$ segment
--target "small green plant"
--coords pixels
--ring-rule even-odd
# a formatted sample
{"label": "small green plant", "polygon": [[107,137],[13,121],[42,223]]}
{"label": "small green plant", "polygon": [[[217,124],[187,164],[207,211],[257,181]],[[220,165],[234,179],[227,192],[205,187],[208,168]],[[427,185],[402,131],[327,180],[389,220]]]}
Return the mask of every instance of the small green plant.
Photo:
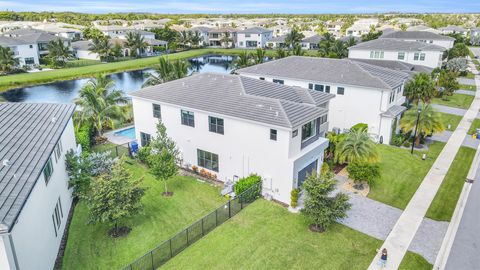
{"label": "small green plant", "polygon": [[377,164],[365,163],[352,163],[347,166],[347,171],[349,175],[350,178],[354,180],[355,184],[355,188],[361,189],[363,188],[362,183],[364,181],[368,183],[368,185],[372,186],[374,184],[374,180],[378,178],[380,175],[379,167]]}
{"label": "small green plant", "polygon": [[368,124],[364,123],[359,123],[351,127],[351,130],[355,130],[368,131]]}
{"label": "small green plant", "polygon": [[82,126],[75,130],[75,134],[76,142],[81,145],[83,151],[88,152],[91,150],[91,140],[93,132],[92,131],[92,125],[90,124],[83,124]]}
{"label": "small green plant", "polygon": [[145,147],[140,148],[138,152],[137,157],[143,164],[148,165],[148,159],[150,155],[151,151],[151,147],[147,146],[143,146]]}
{"label": "small green plant", "polygon": [[390,144],[395,146],[399,147],[404,143],[405,139],[404,135],[402,134],[397,134],[392,137],[391,142]]}
{"label": "small green plant", "polygon": [[410,147],[411,145],[411,143],[407,140],[405,141],[404,141],[402,145],[405,147]]}
{"label": "small green plant", "polygon": [[292,188],[291,195],[291,202],[290,204],[292,208],[296,208],[298,205],[298,199],[300,190],[298,188],[294,188],[293,190]]}
{"label": "small green plant", "polygon": [[261,178],[260,176],[255,174],[252,174],[247,177],[243,178],[242,178],[237,182],[235,183],[234,187],[234,191],[236,195],[242,194],[242,193],[250,188],[255,185],[261,182]]}
{"label": "small green plant", "polygon": [[320,174],[321,173],[323,175],[329,172],[330,171],[330,167],[328,163],[324,162],[322,165]]}

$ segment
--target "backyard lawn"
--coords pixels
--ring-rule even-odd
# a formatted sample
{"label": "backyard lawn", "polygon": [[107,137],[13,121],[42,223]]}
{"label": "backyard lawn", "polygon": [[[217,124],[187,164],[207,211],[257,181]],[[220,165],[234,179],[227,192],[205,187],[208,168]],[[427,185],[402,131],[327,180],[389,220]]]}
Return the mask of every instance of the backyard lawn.
{"label": "backyard lawn", "polygon": [[458,152],[441,186],[428,210],[426,216],[433,219],[443,221],[450,221],[463,186],[470,167],[477,150],[465,147],[461,147]]}
{"label": "backyard lawn", "polygon": [[474,119],[469,129],[468,134],[473,134],[475,133],[477,128],[480,128],[480,119]]}
{"label": "backyard lawn", "polygon": [[164,191],[163,185],[151,176],[142,165],[135,162],[128,167],[135,179],[144,177],[144,186],[148,188],[143,199],[144,212],[127,220],[123,223],[128,225],[133,229],[128,236],[117,239],[113,239],[106,234],[110,226],[101,224],[93,225],[87,224],[88,218],[87,206],[81,202],[76,207],[70,228],[67,245],[62,265],[62,269],[120,269],[144,254],[192,223],[213,210],[227,200],[219,195],[219,189],[190,177],[178,176],[168,180],[169,191],[174,191],[173,197],[164,197],[160,194]]}
{"label": "backyard lawn", "polygon": [[460,84],[459,89],[467,90],[472,91],[476,91],[476,85],[470,85],[464,84]]}
{"label": "backyard lawn", "polygon": [[[325,233],[313,233],[308,230],[308,223],[302,215],[289,213],[285,208],[260,198],[234,217],[189,247],[164,265],[163,269],[366,269],[375,255],[382,242],[376,239],[337,223]],[[423,265],[413,260],[409,265],[421,270]]]}
{"label": "backyard lawn", "polygon": [[462,94],[455,93],[451,96],[446,97],[449,100],[444,100],[441,98],[436,98],[432,99],[432,103],[437,104],[444,105],[452,107],[467,109],[469,108],[474,98],[474,96]]}
{"label": "backyard lawn", "polygon": [[[446,130],[454,131],[457,127],[462,118],[462,116],[455,115],[444,113],[440,113],[441,115],[442,121]],[[450,124],[451,125],[450,129],[448,129],[448,125]]]}
{"label": "backyard lawn", "polygon": [[411,252],[407,252],[402,261],[399,267],[399,270],[430,270],[434,267],[430,263],[421,256],[415,253]]}
{"label": "backyard lawn", "polygon": [[[382,202],[401,209],[404,209],[422,181],[437,157],[443,148],[445,144],[440,142],[433,142],[429,147],[429,151],[415,151],[412,156],[409,149],[404,149],[386,145],[377,145],[380,157],[379,163],[381,176],[380,179],[376,180],[368,195],[369,198]],[[427,160],[420,159],[423,153],[427,154]]]}

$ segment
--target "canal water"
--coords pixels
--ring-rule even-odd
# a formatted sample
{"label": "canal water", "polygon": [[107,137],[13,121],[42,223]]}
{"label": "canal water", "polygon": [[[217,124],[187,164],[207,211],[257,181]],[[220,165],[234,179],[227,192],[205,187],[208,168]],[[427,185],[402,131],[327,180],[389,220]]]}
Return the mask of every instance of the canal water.
{"label": "canal water", "polygon": [[[0,100],[4,100],[10,102],[28,102],[33,103],[37,102],[54,103],[70,103],[77,97],[80,90],[89,79],[80,79],[56,82],[28,87],[9,90],[0,94]],[[209,55],[189,59],[190,65],[189,73],[196,72],[202,73],[207,72],[212,72],[217,73],[228,74],[233,70],[232,63],[235,56]],[[138,70],[118,73],[107,75],[114,80],[116,89],[121,90],[127,93],[141,89],[142,85],[146,80],[146,74],[154,71],[151,69]]]}

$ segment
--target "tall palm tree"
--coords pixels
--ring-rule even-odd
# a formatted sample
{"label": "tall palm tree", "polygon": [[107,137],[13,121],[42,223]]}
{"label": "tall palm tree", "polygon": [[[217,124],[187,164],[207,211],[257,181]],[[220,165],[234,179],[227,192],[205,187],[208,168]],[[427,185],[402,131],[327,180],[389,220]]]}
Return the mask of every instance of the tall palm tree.
{"label": "tall palm tree", "polygon": [[73,52],[70,49],[68,44],[65,44],[64,40],[63,40],[59,38],[54,40],[53,40],[48,43],[47,46],[49,52],[47,57],[52,60],[54,66],[59,67],[60,67],[64,66],[66,62],[69,58],[73,56]]}
{"label": "tall palm tree", "polygon": [[93,53],[97,53],[101,61],[109,61],[109,59],[112,53],[112,47],[109,41],[108,37],[98,37],[100,38],[95,38],[93,39],[91,45],[90,43],[89,50]]}
{"label": "tall palm tree", "polygon": [[231,34],[229,32],[225,32],[220,40],[221,44],[226,48],[230,47],[231,46],[230,43],[234,44],[233,43],[233,39],[231,38]]}
{"label": "tall palm tree", "polygon": [[405,95],[411,102],[415,102],[418,104],[419,100],[425,103],[429,103],[434,96],[435,92],[435,85],[430,75],[426,73],[418,73],[414,75],[413,79],[408,82],[405,86]]}
{"label": "tall palm tree", "polygon": [[292,50],[292,54],[296,56],[302,56],[306,53],[305,52],[302,48],[300,44],[296,44],[296,46],[295,44]]}
{"label": "tall palm tree", "polygon": [[124,94],[123,91],[114,89],[114,81],[108,78],[105,75],[101,74],[94,78],[90,79],[82,89],[80,90],[78,98],[75,99],[75,103],[81,108],[78,114],[78,124],[80,125],[87,122],[92,123],[96,130],[98,136],[102,136],[103,127],[107,125],[113,127],[114,127],[114,120],[123,120],[126,116],[126,112],[121,106],[127,104],[127,99]]}
{"label": "tall palm tree", "polygon": [[340,163],[344,163],[347,162],[352,163],[375,162],[379,160],[379,157],[376,149],[375,144],[371,139],[365,129],[356,129],[350,131],[343,140],[338,143],[335,150],[335,160]]}
{"label": "tall palm tree", "polygon": [[179,44],[183,49],[187,48],[191,41],[191,37],[190,32],[188,32],[184,30],[184,31],[179,32],[176,39],[178,45]]}
{"label": "tall palm tree", "polygon": [[0,69],[1,73],[8,73],[15,69],[19,64],[19,59],[14,57],[14,54],[10,47],[4,47],[0,46]]}
{"label": "tall palm tree", "polygon": [[234,63],[235,68],[243,68],[251,65],[251,56],[249,52],[247,51],[242,51],[238,56]]}
{"label": "tall palm tree", "polygon": [[[418,105],[421,110],[418,116],[418,120],[417,135],[415,139],[415,145],[419,146],[421,137],[433,133],[437,133],[441,132],[445,130],[442,119],[442,115],[434,110],[434,108],[429,104]],[[418,112],[417,108],[412,108],[406,112],[400,121],[400,126],[402,130],[406,133],[414,130],[417,124],[417,116]]]}
{"label": "tall palm tree", "polygon": [[331,48],[332,52],[332,56],[333,54],[335,58],[344,58],[348,56],[348,49],[344,42],[340,40],[336,40],[333,42],[333,46]]}
{"label": "tall palm tree", "polygon": [[203,41],[203,37],[202,37],[200,32],[197,30],[193,32],[190,32],[190,41],[193,47],[199,47],[201,42]]}
{"label": "tall palm tree", "polygon": [[266,55],[266,51],[264,49],[258,48],[255,53],[254,56],[255,65],[256,64],[260,64],[264,62],[265,62]]}
{"label": "tall palm tree", "polygon": [[348,47],[351,47],[357,44],[357,42],[354,37],[349,37],[345,43],[348,49]]}
{"label": "tall palm tree", "polygon": [[180,60],[173,63],[163,57],[159,57],[159,63],[154,69],[154,73],[147,74],[147,79],[143,85],[143,87],[156,85],[164,83],[173,80],[182,78],[188,75],[188,71],[189,65],[186,61]]}
{"label": "tall palm tree", "polygon": [[140,35],[140,33],[132,32],[128,32],[126,36],[126,44],[124,45],[130,49],[131,53],[132,56],[136,57],[140,57],[148,45],[143,36]]}
{"label": "tall palm tree", "polygon": [[295,28],[293,28],[290,33],[287,34],[285,38],[285,43],[289,48],[293,48],[296,45],[300,43],[305,36],[299,31]]}

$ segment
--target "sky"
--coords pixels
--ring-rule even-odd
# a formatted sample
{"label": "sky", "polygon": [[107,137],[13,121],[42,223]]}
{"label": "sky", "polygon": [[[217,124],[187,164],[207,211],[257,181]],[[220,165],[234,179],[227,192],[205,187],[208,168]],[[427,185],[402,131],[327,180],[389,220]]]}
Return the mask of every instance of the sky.
{"label": "sky", "polygon": [[309,14],[314,13],[370,13],[401,12],[430,13],[463,13],[480,12],[480,0],[365,0],[258,0],[181,0],[177,1],[169,0],[156,1],[152,0],[102,0],[98,1],[90,0],[51,1],[47,0],[0,0],[0,10],[27,11],[71,11],[89,13],[142,12],[161,13],[256,13],[268,14],[273,13]]}

